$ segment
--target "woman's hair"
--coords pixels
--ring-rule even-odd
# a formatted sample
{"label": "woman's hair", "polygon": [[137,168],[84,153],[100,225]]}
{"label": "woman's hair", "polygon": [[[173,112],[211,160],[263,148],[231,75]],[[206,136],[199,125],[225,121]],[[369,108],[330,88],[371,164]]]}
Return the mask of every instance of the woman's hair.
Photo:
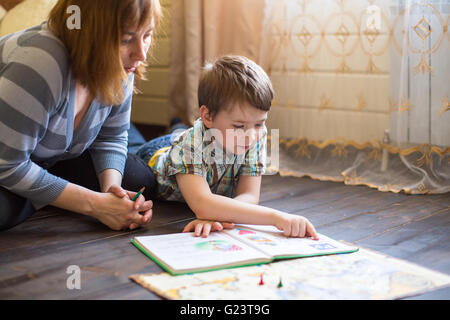
{"label": "woman's hair", "polygon": [[[124,96],[123,84],[126,83],[127,77],[120,55],[120,46],[122,35],[128,28],[140,28],[152,22],[156,28],[161,17],[161,7],[158,0],[59,0],[49,14],[48,23],[49,29],[65,44],[70,56],[72,70],[75,78],[88,88],[92,95],[107,105],[116,105],[122,103]],[[66,23],[72,13],[66,10],[73,5],[79,6],[80,10],[81,29],[69,28]],[[139,79],[145,79],[143,75],[146,66],[145,62],[134,72]]]}
{"label": "woman's hair", "polygon": [[227,110],[231,103],[237,103],[246,102],[258,109],[265,111],[269,111],[273,100],[274,94],[271,82],[267,74],[259,65],[244,56],[227,55],[218,58],[214,61],[206,63],[200,76],[198,91],[199,106],[205,105],[213,118],[221,110]]}

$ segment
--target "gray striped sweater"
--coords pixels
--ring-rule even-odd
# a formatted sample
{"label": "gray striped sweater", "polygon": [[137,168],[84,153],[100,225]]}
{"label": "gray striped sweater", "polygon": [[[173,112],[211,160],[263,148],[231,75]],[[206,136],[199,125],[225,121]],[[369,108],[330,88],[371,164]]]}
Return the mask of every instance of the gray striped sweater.
{"label": "gray striped sweater", "polygon": [[38,209],[53,202],[61,193],[69,182],[51,174],[46,170],[59,161],[76,157],[86,150],[90,151],[97,174],[110,167],[123,173],[127,151],[127,132],[129,125],[133,83],[133,73],[129,78],[124,102],[118,106],[101,105],[95,99],[74,134],[73,130],[74,120],[75,82],[72,76],[68,53],[62,42],[48,30],[46,22],[38,26],[0,38],[0,186],[31,200],[34,207]]}

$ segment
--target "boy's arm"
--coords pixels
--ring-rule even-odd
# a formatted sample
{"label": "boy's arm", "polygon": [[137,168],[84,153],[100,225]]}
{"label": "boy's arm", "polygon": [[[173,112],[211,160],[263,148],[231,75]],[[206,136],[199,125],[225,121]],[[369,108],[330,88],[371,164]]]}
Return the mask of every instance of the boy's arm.
{"label": "boy's arm", "polygon": [[261,176],[251,176],[241,175],[239,177],[239,181],[237,186],[236,195],[233,199],[253,204],[259,204],[259,199],[261,183]]}
{"label": "boy's arm", "polygon": [[288,214],[277,210],[254,204],[245,202],[219,195],[213,194],[210,190],[208,184],[203,177],[191,174],[177,174],[176,179],[179,187],[187,204],[200,220],[225,221],[235,223],[262,225],[272,225],[283,231],[285,236],[300,237],[310,236],[318,240],[317,234],[312,224],[304,217]]}
{"label": "boy's arm", "polygon": [[219,195],[213,194],[204,178],[200,176],[192,174],[176,174],[177,183],[186,202],[198,219],[204,220],[225,221],[236,223],[240,223],[264,225],[275,225],[276,222],[277,210],[264,207]]}

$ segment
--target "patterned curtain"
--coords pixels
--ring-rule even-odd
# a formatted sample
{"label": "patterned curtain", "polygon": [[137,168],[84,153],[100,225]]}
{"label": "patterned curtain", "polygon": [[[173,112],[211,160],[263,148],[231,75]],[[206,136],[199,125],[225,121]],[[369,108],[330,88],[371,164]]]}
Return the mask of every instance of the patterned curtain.
{"label": "patterned curtain", "polygon": [[266,0],[262,42],[259,62],[270,74],[276,93],[275,101],[269,117],[269,129],[279,129],[279,171],[282,175],[305,176],[322,180],[341,181],[353,185],[363,184],[383,191],[404,192],[408,194],[442,193],[450,191],[450,162],[449,47],[450,35],[448,29],[450,0]]}

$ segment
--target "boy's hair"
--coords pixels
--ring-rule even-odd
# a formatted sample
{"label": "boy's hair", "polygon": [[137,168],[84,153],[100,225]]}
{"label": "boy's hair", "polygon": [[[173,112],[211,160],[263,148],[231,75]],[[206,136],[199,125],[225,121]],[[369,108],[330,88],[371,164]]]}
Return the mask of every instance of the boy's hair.
{"label": "boy's hair", "polygon": [[[127,79],[120,56],[120,44],[121,38],[126,28],[141,27],[153,21],[155,29],[162,15],[159,0],[59,0],[50,13],[48,19],[49,29],[65,44],[70,56],[72,70],[76,79],[86,86],[94,97],[100,96],[101,102],[110,105],[117,105],[122,103],[124,96],[123,84]],[[72,4],[79,7],[82,24],[80,29],[68,29],[66,22],[70,15],[67,10]],[[144,80],[145,62],[135,72],[136,77]]]}
{"label": "boy's hair", "polygon": [[247,102],[256,108],[265,111],[269,111],[270,109],[274,94],[271,82],[267,74],[259,65],[244,56],[227,55],[218,58],[214,61],[206,63],[200,76],[198,92],[199,107],[205,105],[213,118],[221,110],[225,110],[233,103]]}

